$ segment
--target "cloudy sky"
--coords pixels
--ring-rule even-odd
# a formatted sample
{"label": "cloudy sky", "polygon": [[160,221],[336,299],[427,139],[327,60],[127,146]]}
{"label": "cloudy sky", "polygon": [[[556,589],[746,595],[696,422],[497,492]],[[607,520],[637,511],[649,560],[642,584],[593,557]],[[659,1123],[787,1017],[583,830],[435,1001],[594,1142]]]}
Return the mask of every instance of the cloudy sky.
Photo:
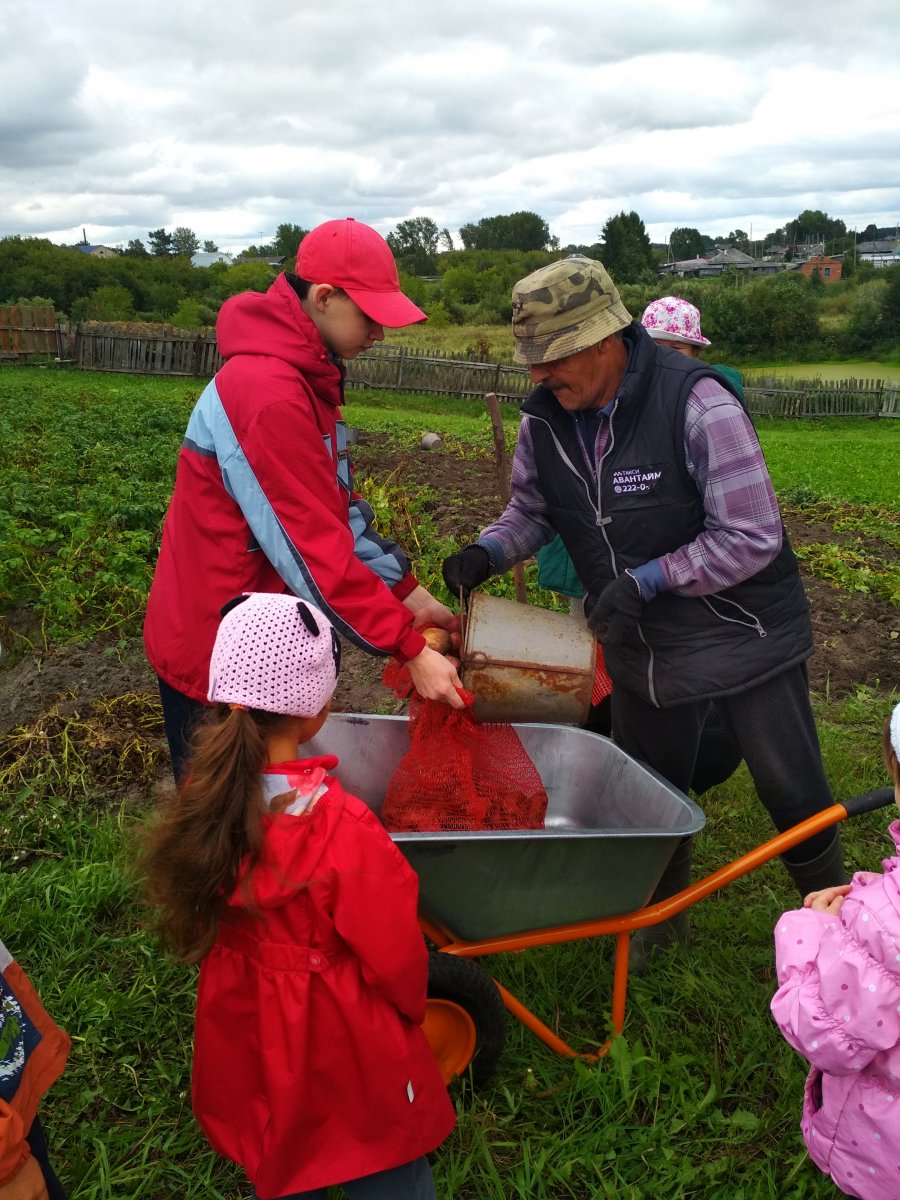
{"label": "cloudy sky", "polygon": [[896,0],[618,0],[221,0],[157,0],[150,6],[119,0],[0,0],[0,233],[35,236],[118,245],[158,227],[184,226],[232,251],[270,238],[281,221],[310,227],[325,219],[352,215],[387,233],[406,217],[426,214],[455,234],[462,223],[524,209],[540,213],[562,244],[595,242],[608,216],[635,209],[656,242],[683,224],[720,237],[739,227],[759,238],[807,208],[819,208],[855,227],[900,224],[900,15]]}

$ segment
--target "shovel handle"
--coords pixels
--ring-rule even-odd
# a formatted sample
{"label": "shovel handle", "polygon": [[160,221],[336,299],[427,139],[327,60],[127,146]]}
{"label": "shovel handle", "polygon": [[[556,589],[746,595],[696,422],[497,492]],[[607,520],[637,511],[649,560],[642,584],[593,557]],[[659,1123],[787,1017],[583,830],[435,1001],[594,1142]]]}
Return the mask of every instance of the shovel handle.
{"label": "shovel handle", "polygon": [[889,805],[895,800],[894,788],[885,787],[861,794],[840,802],[842,807],[846,810],[847,816],[855,816],[870,812]]}

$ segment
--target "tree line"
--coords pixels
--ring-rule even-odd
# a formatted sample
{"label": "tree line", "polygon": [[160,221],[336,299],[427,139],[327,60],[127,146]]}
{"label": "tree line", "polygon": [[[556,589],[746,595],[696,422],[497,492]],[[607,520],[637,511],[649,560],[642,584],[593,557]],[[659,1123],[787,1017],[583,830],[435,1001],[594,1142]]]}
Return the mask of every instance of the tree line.
{"label": "tree line", "polygon": [[[693,228],[674,229],[669,248],[653,246],[637,212],[613,214],[605,223],[595,244],[560,246],[540,215],[526,211],[484,218],[461,227],[458,242],[426,215],[402,220],[387,236],[399,264],[404,291],[429,314],[430,326],[507,324],[511,317],[510,293],[517,280],[564,253],[581,252],[604,262],[619,287],[627,307],[638,316],[648,301],[673,290],[699,305],[706,334],[715,340],[718,350],[738,359],[760,353],[828,358],[864,353],[889,353],[900,344],[900,267],[875,270],[864,263],[852,271],[852,256],[844,256],[845,279],[825,285],[817,275],[810,280],[793,271],[762,279],[731,271],[710,280],[659,278],[656,268],[663,257],[692,257],[709,249],[712,240]],[[136,240],[115,257],[99,258],[42,239],[15,237],[0,238],[0,304],[46,302],[72,320],[169,322],[188,329],[212,325],[224,299],[241,291],[267,289],[283,261],[289,270],[306,228],[283,222],[271,242],[251,247],[235,262],[194,269],[189,258],[199,244],[213,252],[217,247],[185,228],[150,230],[145,244]],[[811,209],[765,239],[770,245],[798,245],[805,239],[855,242],[861,235]],[[735,245],[743,231],[734,229],[727,240]],[[783,235],[795,238],[794,244],[768,240]],[[882,232],[870,226],[862,235]]]}

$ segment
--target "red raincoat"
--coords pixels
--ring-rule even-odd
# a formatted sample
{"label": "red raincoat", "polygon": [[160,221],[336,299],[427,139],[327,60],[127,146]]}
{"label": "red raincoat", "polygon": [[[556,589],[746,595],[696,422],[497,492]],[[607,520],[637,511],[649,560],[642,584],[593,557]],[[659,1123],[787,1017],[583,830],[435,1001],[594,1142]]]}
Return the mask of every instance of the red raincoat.
{"label": "red raincoat", "polygon": [[[328,789],[308,814],[266,815],[264,855],[251,877],[257,913],[248,912],[242,881],[229,899],[230,917],[222,923],[216,945],[201,965],[196,1017],[192,1105],[198,1121],[215,1150],[242,1165],[258,1194],[265,1200],[350,1180],[407,1163],[436,1148],[454,1128],[454,1112],[421,1026],[425,1010],[428,954],[416,920],[417,878],[370,809],[330,778]],[[322,758],[278,766],[293,775],[334,767],[336,758]]]}

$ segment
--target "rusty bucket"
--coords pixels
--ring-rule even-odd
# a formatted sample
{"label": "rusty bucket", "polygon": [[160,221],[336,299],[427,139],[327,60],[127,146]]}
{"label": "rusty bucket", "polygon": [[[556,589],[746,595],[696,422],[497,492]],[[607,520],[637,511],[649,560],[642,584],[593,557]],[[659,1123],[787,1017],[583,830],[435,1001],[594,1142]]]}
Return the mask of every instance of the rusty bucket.
{"label": "rusty bucket", "polygon": [[465,687],[475,695],[473,714],[477,720],[499,722],[546,722],[580,726],[588,717],[595,670],[596,640],[582,617],[552,611],[477,592],[470,597],[465,615],[461,660],[461,678]]}

